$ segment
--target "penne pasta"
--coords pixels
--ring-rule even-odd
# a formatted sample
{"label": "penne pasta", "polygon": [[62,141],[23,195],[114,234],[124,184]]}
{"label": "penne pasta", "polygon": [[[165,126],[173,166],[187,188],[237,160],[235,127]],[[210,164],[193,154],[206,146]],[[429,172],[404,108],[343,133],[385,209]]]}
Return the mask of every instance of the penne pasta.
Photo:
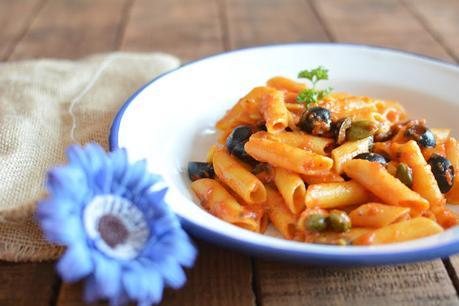
{"label": "penne pasta", "polygon": [[317,207],[326,209],[335,208],[339,208],[347,206],[362,204],[371,201],[371,194],[363,187],[355,181],[347,181],[349,182],[329,183],[317,184],[309,185],[307,189],[305,201],[308,208],[312,208]]}
{"label": "penne pasta", "polygon": [[359,140],[345,143],[331,151],[331,155],[334,162],[334,171],[339,174],[343,174],[343,166],[346,162],[350,160],[359,154],[369,152],[369,149],[372,144],[373,139],[370,135],[369,137]]}
{"label": "penne pasta", "polygon": [[330,183],[334,183],[343,182],[345,181],[343,177],[337,174],[333,171],[330,171],[322,175],[306,175],[302,174],[301,176],[304,182],[309,185],[313,184]]}
{"label": "penne pasta", "polygon": [[267,86],[280,90],[282,90],[298,94],[299,92],[303,90],[307,87],[306,84],[297,82],[287,78],[278,76],[279,77],[274,77],[268,80],[267,82]]}
{"label": "penne pasta", "polygon": [[274,135],[266,132],[259,132],[253,135],[253,137],[260,138],[268,139],[279,142],[318,154],[326,156],[329,155],[329,150],[334,144],[334,140],[330,138],[321,137],[309,135],[304,132],[300,131],[288,132],[284,131]]}
{"label": "penne pasta", "polygon": [[445,199],[439,188],[434,176],[429,166],[425,160],[418,145],[415,141],[411,140],[403,144],[393,144],[393,149],[401,162],[405,163],[412,169],[413,175],[413,184],[412,189],[433,205],[444,205]]}
{"label": "penne pasta", "polygon": [[354,243],[357,245],[374,245],[392,243],[401,242],[426,237],[443,232],[443,228],[433,221],[427,218],[421,217],[420,217],[389,225],[376,230],[359,237]]}
{"label": "penne pasta", "polygon": [[267,211],[268,216],[270,220],[274,226],[285,238],[290,240],[295,238],[296,234],[296,217],[289,209],[286,205],[281,195],[274,189],[270,187],[266,187],[267,193],[267,200],[265,204]]}
{"label": "penne pasta", "polygon": [[256,232],[261,232],[266,225],[266,220],[264,220],[264,213],[258,206],[253,209],[241,206],[220,183],[212,179],[199,179],[191,183],[191,188],[200,201],[204,208],[210,212],[213,215],[227,222],[246,229]]}
{"label": "penne pasta", "polygon": [[276,186],[278,190],[282,196],[287,206],[293,214],[297,214],[303,210],[305,206],[305,199],[306,189],[303,181],[299,175],[290,171],[286,170],[282,168],[276,168],[275,171],[274,181]]}
{"label": "penne pasta", "polygon": [[379,203],[368,203],[363,205],[362,205],[352,211],[349,215],[351,219],[353,226],[356,226],[369,228],[374,227],[378,228],[386,226],[398,220],[404,216],[409,215],[410,209],[405,207],[401,207],[386,205]]}
{"label": "penne pasta", "polygon": [[401,181],[389,174],[385,168],[381,164],[365,160],[355,159],[347,162],[344,166],[344,170],[347,175],[359,183],[386,203],[391,205],[407,207],[417,209],[424,210],[429,208],[429,202],[403,184]]}
{"label": "penne pasta", "polygon": [[223,149],[214,150],[213,157],[213,165],[215,172],[219,179],[227,185],[244,200],[247,204],[259,204],[266,201],[266,190],[262,182],[254,175],[250,172],[228,153]]}
{"label": "penne pasta", "polygon": [[315,175],[328,172],[332,168],[333,161],[329,158],[310,152],[285,144],[267,139],[262,139],[257,137],[251,136],[249,140],[245,145],[246,152],[258,161],[269,163],[276,167],[280,167],[297,173]]}
{"label": "penne pasta", "polygon": [[289,122],[289,113],[285,105],[284,100],[284,94],[280,91],[272,89],[267,89],[266,93],[261,100],[261,110],[265,120],[268,132],[274,134],[282,131],[288,126]]}
{"label": "penne pasta", "polygon": [[451,133],[451,129],[447,128],[431,128],[431,132],[434,134],[436,141],[437,144],[442,144],[446,142],[450,137]]}

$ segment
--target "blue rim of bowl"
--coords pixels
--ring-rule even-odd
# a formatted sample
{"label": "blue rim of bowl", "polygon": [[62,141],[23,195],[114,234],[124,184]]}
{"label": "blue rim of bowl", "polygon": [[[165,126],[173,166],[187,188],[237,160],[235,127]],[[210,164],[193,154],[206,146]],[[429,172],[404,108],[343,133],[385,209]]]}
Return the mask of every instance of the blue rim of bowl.
{"label": "blue rim of bowl", "polygon": [[[446,257],[459,252],[459,236],[448,243],[438,246],[427,248],[411,250],[392,254],[374,254],[370,255],[366,254],[321,254],[314,252],[310,252],[306,249],[302,250],[285,250],[279,251],[278,248],[240,240],[229,235],[211,230],[180,216],[180,220],[185,229],[194,235],[209,242],[234,249],[252,255],[297,262],[321,265],[348,266],[364,266],[373,265],[396,264],[420,261]],[[390,52],[402,55],[407,55],[433,63],[459,69],[459,65],[428,56],[397,49],[365,44],[314,42],[293,42],[295,43],[273,44],[256,46],[232,50],[211,55],[189,62],[178,67],[163,73],[151,80],[139,89],[121,106],[112,123],[109,138],[109,147],[111,151],[119,148],[118,140],[120,124],[126,110],[135,99],[144,89],[163,77],[180,69],[212,58],[249,50],[262,49],[275,47],[298,46],[341,46],[370,49]]]}

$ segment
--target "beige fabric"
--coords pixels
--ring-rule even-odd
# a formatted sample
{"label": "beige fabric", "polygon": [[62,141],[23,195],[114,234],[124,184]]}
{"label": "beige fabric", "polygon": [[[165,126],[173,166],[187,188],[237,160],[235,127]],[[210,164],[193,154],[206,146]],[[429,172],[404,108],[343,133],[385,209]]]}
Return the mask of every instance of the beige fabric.
{"label": "beige fabric", "polygon": [[108,149],[108,135],[112,120],[122,103],[138,88],[157,75],[178,66],[180,62],[174,57],[163,54],[113,53],[93,56],[79,61],[53,60],[40,60],[6,63],[0,63],[0,259],[12,261],[44,260],[57,257],[62,249],[58,247],[50,245],[42,238],[39,228],[33,223],[33,214],[37,201],[45,196],[44,183],[47,169],[55,165],[65,162],[64,150],[71,142],[83,144],[92,141],[99,143]]}

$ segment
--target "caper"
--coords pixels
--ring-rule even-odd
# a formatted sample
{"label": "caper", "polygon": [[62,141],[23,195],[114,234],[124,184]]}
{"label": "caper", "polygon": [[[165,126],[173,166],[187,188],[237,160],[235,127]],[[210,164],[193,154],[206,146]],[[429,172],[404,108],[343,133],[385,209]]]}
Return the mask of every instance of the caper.
{"label": "caper", "polygon": [[344,232],[349,230],[352,226],[351,220],[349,216],[343,211],[336,210],[332,210],[329,215],[328,218],[328,223],[330,226],[332,230],[339,232]]}
{"label": "caper", "polygon": [[189,162],[188,165],[188,172],[189,178],[193,181],[204,178],[214,178],[215,175],[213,166],[211,163],[201,162]]}
{"label": "caper", "polygon": [[347,117],[341,119],[334,123],[333,124],[333,133],[335,137],[336,143],[339,145],[343,144],[346,140],[346,131],[351,127],[352,123],[351,119]]}
{"label": "caper", "polygon": [[412,169],[406,164],[404,163],[400,163],[397,167],[396,174],[395,176],[404,184],[408,187],[411,188],[413,183]]}
{"label": "caper", "polygon": [[358,121],[352,122],[352,123],[351,127],[346,131],[346,140],[351,141],[359,140],[373,135],[377,132],[378,128],[378,127],[375,122],[367,120],[360,120],[362,121]]}
{"label": "caper", "polygon": [[312,213],[307,216],[305,223],[305,226],[306,230],[316,232],[321,232],[325,230],[327,226],[327,222],[325,217],[322,214],[318,213]]}
{"label": "caper", "polygon": [[446,158],[438,154],[434,154],[429,158],[428,162],[431,167],[432,172],[436,180],[440,190],[443,193],[447,193],[452,187],[454,183],[454,179],[455,173],[454,169],[450,161]]}
{"label": "caper", "polygon": [[420,123],[411,123],[412,125],[408,127],[407,128],[405,132],[404,136],[408,138],[416,141],[420,147],[425,148],[432,147],[432,148],[436,146],[436,140],[434,135],[429,128],[426,127],[423,122],[418,122]]}

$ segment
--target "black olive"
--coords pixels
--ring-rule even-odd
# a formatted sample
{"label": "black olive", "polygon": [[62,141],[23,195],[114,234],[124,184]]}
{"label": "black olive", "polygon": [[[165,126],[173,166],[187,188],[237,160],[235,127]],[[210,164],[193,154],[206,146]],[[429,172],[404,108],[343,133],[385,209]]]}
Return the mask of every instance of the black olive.
{"label": "black olive", "polygon": [[377,162],[383,165],[386,165],[388,161],[387,160],[383,155],[376,153],[361,153],[354,157],[354,159],[360,159],[367,160],[373,162]]}
{"label": "black olive", "polygon": [[407,128],[404,135],[408,138],[416,141],[420,147],[426,148],[429,147],[434,147],[436,146],[436,142],[434,134],[425,125],[421,123],[417,124],[415,124]]}
{"label": "black olive", "polygon": [[320,136],[328,135],[331,130],[331,118],[330,111],[324,108],[320,107],[313,107],[303,113],[300,120],[298,125],[301,130],[305,131],[310,134]]}
{"label": "black olive", "polygon": [[188,172],[189,178],[193,181],[204,178],[214,178],[215,176],[213,165],[211,163],[203,162],[189,162],[188,165]]}
{"label": "black olive", "polygon": [[241,160],[250,164],[253,165],[258,162],[245,152],[244,146],[254,131],[252,127],[248,126],[243,126],[243,125],[235,128],[228,137],[226,143],[227,148],[229,153],[235,156]]}
{"label": "black olive", "polygon": [[450,161],[446,158],[442,156],[437,154],[433,154],[428,161],[428,162],[431,167],[432,172],[438,184],[439,188],[442,193],[447,193],[452,187],[454,183],[454,175],[455,177],[454,169]]}

